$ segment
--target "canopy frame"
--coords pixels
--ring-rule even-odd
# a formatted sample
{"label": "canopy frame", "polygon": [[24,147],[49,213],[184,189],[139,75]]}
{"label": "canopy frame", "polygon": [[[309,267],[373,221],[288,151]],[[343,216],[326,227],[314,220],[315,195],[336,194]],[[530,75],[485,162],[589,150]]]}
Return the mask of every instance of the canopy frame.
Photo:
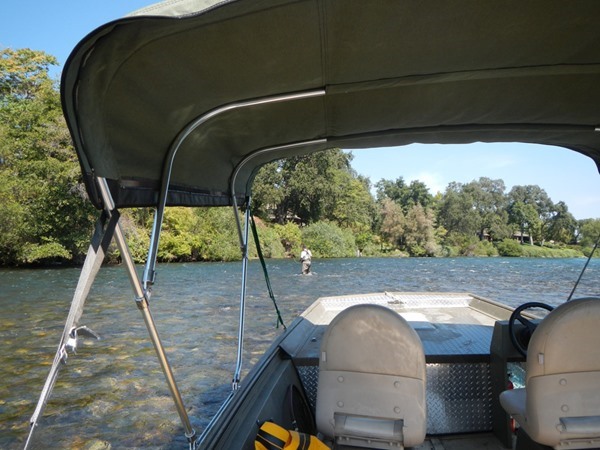
{"label": "canopy frame", "polygon": [[[154,219],[147,260],[143,275],[143,283],[144,291],[149,291],[155,280],[155,270],[158,247],[168,195],[173,166],[178,151],[187,138],[199,127],[216,117],[229,111],[273,103],[278,103],[326,95],[325,90],[321,89],[266,97],[240,102],[235,102],[215,109],[194,119],[178,133],[167,154],[163,168],[159,198]],[[244,164],[259,154],[288,147],[289,146],[277,146],[251,154],[239,163],[231,179],[231,200],[234,210],[240,243],[243,249],[244,241],[237,212],[237,203],[234,186],[236,178]],[[292,144],[292,146],[303,144]]]}

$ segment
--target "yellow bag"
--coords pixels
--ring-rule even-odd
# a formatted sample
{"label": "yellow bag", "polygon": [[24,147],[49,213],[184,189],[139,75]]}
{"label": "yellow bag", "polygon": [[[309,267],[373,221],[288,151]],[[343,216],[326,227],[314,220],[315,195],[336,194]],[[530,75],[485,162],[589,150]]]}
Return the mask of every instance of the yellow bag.
{"label": "yellow bag", "polygon": [[316,437],[311,435],[290,430],[289,431],[272,422],[266,421],[259,429],[255,442],[255,450],[329,450],[329,448]]}

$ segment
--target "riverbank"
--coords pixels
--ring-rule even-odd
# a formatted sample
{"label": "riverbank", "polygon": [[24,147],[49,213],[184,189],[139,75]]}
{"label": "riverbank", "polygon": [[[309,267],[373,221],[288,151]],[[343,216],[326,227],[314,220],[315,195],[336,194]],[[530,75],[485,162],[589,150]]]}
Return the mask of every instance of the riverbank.
{"label": "riverbank", "polygon": [[[515,245],[503,247],[501,251],[490,243],[472,246],[465,249],[458,247],[444,247],[439,255],[429,256],[412,256],[399,250],[370,249],[359,253],[358,257],[365,258],[442,258],[504,257],[525,258],[547,258],[551,259],[566,258],[588,258],[593,248],[576,246],[562,247],[555,248],[547,246],[542,247],[537,245],[521,244],[515,241]],[[29,269],[75,268],[83,265],[66,259],[61,261],[38,261],[31,263],[25,263],[17,265],[0,265],[0,269],[18,268]],[[214,262],[228,262],[241,261],[241,257],[232,259],[196,260],[188,258],[171,260],[169,263]],[[108,254],[104,265],[111,266],[117,266],[122,262],[117,254]],[[268,257],[269,260],[296,260],[295,256],[280,256],[278,257]],[[339,256],[319,256],[318,259],[326,259],[339,258]],[[600,258],[600,251],[595,251],[592,258]],[[255,260],[259,257],[255,254],[250,256],[250,260]],[[138,259],[135,263],[142,264],[146,261]],[[345,258],[351,259],[357,256]]]}

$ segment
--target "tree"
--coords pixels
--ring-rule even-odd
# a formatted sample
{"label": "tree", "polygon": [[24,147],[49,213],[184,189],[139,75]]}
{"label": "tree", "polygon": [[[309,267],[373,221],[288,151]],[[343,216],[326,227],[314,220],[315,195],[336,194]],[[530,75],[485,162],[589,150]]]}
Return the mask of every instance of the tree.
{"label": "tree", "polygon": [[369,180],[363,177],[356,177],[354,173],[343,171],[337,171],[332,182],[345,188],[336,191],[337,197],[334,202],[332,213],[329,219],[334,220],[337,224],[343,228],[349,228],[357,232],[365,232],[371,230],[376,212],[376,206],[373,198],[369,191]]}
{"label": "tree", "polygon": [[201,226],[200,219],[191,208],[177,207],[165,208],[160,244],[158,250],[158,258],[163,261],[192,261],[197,260],[200,253],[201,242],[200,239],[200,230]]}
{"label": "tree", "polygon": [[286,189],[284,177],[282,170],[282,162],[276,161],[263,165],[256,175],[252,185],[252,210],[254,214],[266,220],[273,220],[279,224],[283,224],[288,218],[288,211],[285,210],[285,203]]}
{"label": "tree", "polygon": [[394,181],[383,179],[376,183],[377,195],[377,199],[380,203],[387,198],[392,200],[402,207],[403,213],[407,213],[414,205],[419,204],[426,208],[433,203],[433,198],[424,182],[414,180],[407,186],[403,178],[399,177]]}
{"label": "tree", "polygon": [[31,100],[40,97],[40,93],[54,90],[54,82],[48,77],[48,70],[50,66],[58,64],[56,58],[43,52],[26,49],[21,49],[15,50],[8,48],[0,50],[0,97],[3,107],[7,103],[11,101]]}
{"label": "tree", "polygon": [[307,224],[321,220],[327,219],[332,216],[336,197],[341,186],[337,186],[330,181],[335,178],[336,170],[350,170],[349,162],[351,157],[338,149],[333,149],[301,157],[294,157],[284,160],[283,168],[287,192],[286,198],[287,210],[292,212],[299,217],[301,222]]}
{"label": "tree", "polygon": [[391,199],[387,198],[382,201],[381,208],[381,212],[382,220],[380,230],[381,235],[384,240],[395,247],[398,247],[403,244],[402,238],[403,238],[405,223],[405,218],[401,207]]}
{"label": "tree", "polygon": [[506,213],[505,186],[504,181],[500,179],[493,180],[482,176],[479,180],[470,182],[463,187],[463,191],[467,194],[472,201],[472,208],[476,215],[475,219],[478,224],[478,233],[480,240],[483,240],[486,233],[489,234],[491,239],[500,239],[510,236],[506,226],[508,219],[508,214]]}
{"label": "tree", "polygon": [[375,213],[375,204],[369,191],[368,179],[358,176],[349,165],[353,155],[338,149],[331,149],[313,154],[289,158],[265,165],[259,171],[253,184],[253,197],[254,211],[262,217],[272,219],[281,225],[291,220],[298,220],[302,225],[324,220],[335,221],[339,226],[362,230],[372,227]]}
{"label": "tree", "polygon": [[409,211],[406,216],[404,233],[405,247],[412,256],[433,256],[438,253],[438,246],[435,239],[434,226],[434,220],[433,213],[419,204],[415,204]]}
{"label": "tree", "polygon": [[548,220],[548,225],[545,236],[548,239],[568,244],[574,242],[575,238],[575,232],[577,225],[577,221],[569,211],[567,206],[564,202],[560,201],[554,206],[551,216]]}
{"label": "tree", "polygon": [[232,208],[213,207],[215,208],[195,208],[195,213],[198,217],[198,221],[194,222],[198,228],[194,232],[198,237],[199,244],[198,255],[198,260],[217,261],[233,261],[241,259],[241,252],[239,238],[236,230],[234,214]]}
{"label": "tree", "polygon": [[283,225],[275,224],[274,229],[285,251],[288,255],[295,256],[300,254],[302,243],[302,235],[301,230],[296,224],[289,222]]}
{"label": "tree", "polygon": [[48,75],[49,66],[57,63],[55,59],[47,54],[26,49],[18,50],[5,49],[0,52],[0,165],[0,191],[4,193],[0,201],[0,210],[11,215],[9,241],[1,240],[3,262],[12,264],[24,262],[46,261],[55,259],[80,261],[83,257],[97,215],[87,200],[81,179],[80,170],[61,111],[59,94],[55,83]]}
{"label": "tree", "polygon": [[528,185],[524,186],[514,186],[508,194],[509,199],[508,204],[509,222],[515,224],[520,228],[521,234],[521,239],[523,239],[524,230],[527,229],[530,236],[530,243],[533,245],[535,233],[541,238],[544,225],[548,221],[554,206],[551,200],[545,191],[537,185]]}
{"label": "tree", "polygon": [[473,206],[474,200],[471,193],[464,190],[464,186],[460,183],[455,182],[451,182],[447,187],[443,197],[439,204],[438,215],[438,224],[444,227],[449,233],[453,234],[458,233],[472,236],[477,234],[480,230],[478,215]]}
{"label": "tree", "polygon": [[600,218],[595,219],[586,219],[578,221],[579,233],[579,242],[583,247],[587,247],[592,248],[595,244],[600,238]]}
{"label": "tree", "polygon": [[525,231],[528,231],[529,235],[530,244],[533,245],[533,234],[540,221],[538,214],[533,205],[524,203],[519,201],[514,203],[511,207],[510,212],[511,223],[513,223],[519,227],[520,233],[520,242],[524,244],[524,237]]}
{"label": "tree", "polygon": [[377,201],[381,204],[385,199],[389,199],[395,202],[401,206],[406,194],[407,187],[402,176],[393,181],[384,179],[379,180],[375,185],[377,192]]}
{"label": "tree", "polygon": [[522,251],[521,247],[518,242],[512,239],[506,238],[497,244],[497,248],[500,256],[511,257],[518,257],[522,255]]}

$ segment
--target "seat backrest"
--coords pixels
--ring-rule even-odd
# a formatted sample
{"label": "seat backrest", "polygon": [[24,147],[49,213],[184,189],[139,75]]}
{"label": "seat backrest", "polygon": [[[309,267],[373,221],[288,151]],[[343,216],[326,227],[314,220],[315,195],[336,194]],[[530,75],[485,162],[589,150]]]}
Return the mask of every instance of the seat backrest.
{"label": "seat backrest", "polygon": [[[600,298],[582,298],[562,304],[544,318],[533,334],[528,349],[526,384],[527,393],[526,400],[527,432],[531,438],[540,443],[552,446],[583,438],[600,437]],[[586,448],[571,445],[569,448]]]}
{"label": "seat backrest", "polygon": [[378,305],[364,304],[350,307],[336,316],[324,334],[321,346],[316,411],[317,428],[323,435],[346,445],[355,445],[371,448],[390,448],[390,443],[394,442],[395,448],[417,445],[424,441],[426,426],[425,373],[425,358],[421,340],[405,319],[391,309]]}

